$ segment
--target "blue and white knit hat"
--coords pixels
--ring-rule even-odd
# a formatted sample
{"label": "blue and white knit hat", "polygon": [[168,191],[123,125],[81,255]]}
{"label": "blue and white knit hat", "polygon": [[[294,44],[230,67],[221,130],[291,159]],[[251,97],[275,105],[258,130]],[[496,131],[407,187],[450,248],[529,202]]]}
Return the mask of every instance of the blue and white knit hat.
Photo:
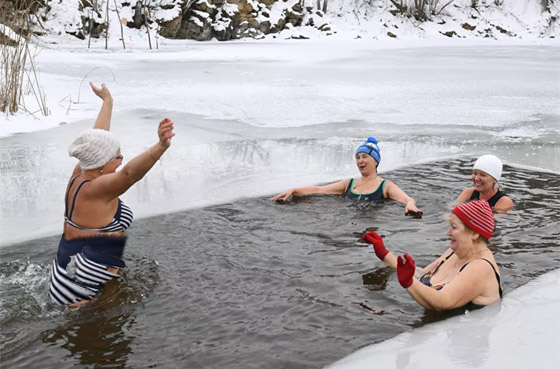
{"label": "blue and white knit hat", "polygon": [[365,153],[373,157],[377,162],[379,164],[381,159],[380,154],[380,150],[378,146],[377,141],[374,137],[369,137],[366,141],[361,144],[356,151],[355,156],[359,153]]}
{"label": "blue and white knit hat", "polygon": [[103,166],[116,156],[121,144],[114,135],[108,131],[101,129],[91,129],[85,131],[77,138],[74,141],[68,150],[70,156],[79,159],[82,170],[89,170],[99,168]]}

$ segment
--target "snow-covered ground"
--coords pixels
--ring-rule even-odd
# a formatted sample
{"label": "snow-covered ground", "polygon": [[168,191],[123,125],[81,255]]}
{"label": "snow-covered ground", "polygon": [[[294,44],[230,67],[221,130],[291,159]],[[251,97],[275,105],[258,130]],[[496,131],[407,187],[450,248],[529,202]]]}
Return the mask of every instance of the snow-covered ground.
{"label": "snow-covered ground", "polygon": [[[424,21],[417,20],[412,14],[413,4],[422,2],[411,0],[375,0],[369,1],[349,0],[284,0],[275,2],[267,8],[265,13],[259,11],[259,17],[266,13],[270,22],[274,25],[285,9],[290,9],[297,3],[313,11],[306,13],[301,26],[295,27],[287,27],[279,33],[271,33],[263,37],[270,39],[306,38],[349,39],[359,38],[380,40],[488,38],[501,40],[508,39],[545,39],[560,36],[560,30],[558,18],[560,7],[558,0],[541,1],[537,0],[425,0],[425,9],[428,19]],[[97,23],[105,23],[105,10],[104,6],[97,15],[91,13],[91,7],[79,12],[81,2],[77,0],[67,0],[58,2],[51,2],[49,12],[44,15],[45,20],[42,24],[45,32],[55,40],[67,33],[78,33],[83,26],[82,18],[95,17]],[[109,4],[109,43],[111,47],[122,48],[121,31],[124,36],[125,45],[132,47],[140,45],[144,48],[148,48],[148,39],[145,29],[121,28],[119,24],[130,22],[134,16],[134,1],[118,0]],[[162,0],[153,12],[151,30],[152,41],[155,48],[155,35],[159,23],[172,21],[178,17],[181,12],[181,2],[176,0]],[[317,3],[322,5],[326,1],[329,9],[325,14],[317,15]],[[252,0],[245,0],[240,2],[250,4],[254,10],[264,6]],[[237,11],[237,6],[226,2],[223,6],[230,12]],[[398,12],[395,3],[404,5],[408,10],[403,12]],[[323,24],[328,26],[328,32],[318,30]],[[220,22],[216,22],[215,28],[223,27]],[[314,26],[307,25],[312,17]],[[87,40],[79,41],[83,45],[87,45]],[[542,4],[548,4],[547,9]]]}

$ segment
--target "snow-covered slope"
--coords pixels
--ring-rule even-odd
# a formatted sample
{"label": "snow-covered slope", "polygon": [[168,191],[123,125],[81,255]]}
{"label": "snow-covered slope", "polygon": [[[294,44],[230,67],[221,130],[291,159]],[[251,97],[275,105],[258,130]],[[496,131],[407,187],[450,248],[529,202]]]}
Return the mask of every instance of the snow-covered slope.
{"label": "snow-covered slope", "polygon": [[[560,10],[559,0],[427,0],[427,6],[420,10],[413,8],[414,0],[302,0],[269,1],[233,0],[216,5],[218,1],[210,3],[205,0],[191,1],[187,11],[182,12],[187,1],[166,0],[154,5],[147,18],[151,21],[149,36],[144,22],[135,13],[134,1],[117,0],[118,8],[109,3],[109,46],[122,48],[121,33],[125,43],[140,43],[147,48],[149,40],[155,49],[157,34],[172,35],[177,38],[194,38],[193,27],[200,32],[197,37],[213,38],[208,32],[222,36],[228,21],[240,16],[250,23],[240,25],[231,32],[237,32],[236,38],[250,37],[287,39],[292,38],[357,38],[380,39],[445,38],[538,39],[559,37],[558,17]],[[100,37],[96,42],[105,44],[106,7],[100,7],[96,13],[89,8],[80,9],[80,0],[49,2],[49,7],[42,12],[44,39],[53,42],[59,38],[75,41],[77,36],[82,37],[81,43],[87,45],[89,28]],[[316,8],[328,1],[326,13]],[[191,24],[182,33],[179,29],[187,23]],[[131,27],[135,21],[137,28]]]}

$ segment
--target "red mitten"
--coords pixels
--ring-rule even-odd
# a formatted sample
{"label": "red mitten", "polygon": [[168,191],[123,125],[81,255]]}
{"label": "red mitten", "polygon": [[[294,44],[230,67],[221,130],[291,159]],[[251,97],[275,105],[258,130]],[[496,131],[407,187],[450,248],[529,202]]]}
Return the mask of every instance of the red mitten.
{"label": "red mitten", "polygon": [[362,239],[366,242],[372,244],[374,248],[375,253],[378,258],[383,261],[386,256],[389,252],[385,247],[381,236],[375,232],[369,232],[364,235]]}
{"label": "red mitten", "polygon": [[399,282],[403,288],[407,288],[411,286],[413,282],[413,278],[415,271],[415,263],[411,256],[405,253],[404,255],[405,261],[400,255],[397,259],[397,273]]}

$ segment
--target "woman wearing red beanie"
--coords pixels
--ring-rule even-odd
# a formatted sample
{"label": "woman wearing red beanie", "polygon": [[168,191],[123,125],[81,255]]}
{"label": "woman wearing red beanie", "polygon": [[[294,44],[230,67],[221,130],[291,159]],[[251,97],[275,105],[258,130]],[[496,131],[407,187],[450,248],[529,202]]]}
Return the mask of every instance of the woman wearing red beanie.
{"label": "woman wearing red beanie", "polygon": [[415,267],[415,263],[410,255],[404,253],[404,258],[400,256],[396,257],[385,248],[382,238],[375,232],[369,232],[362,238],[368,243],[372,244],[377,257],[390,267],[396,269],[399,282],[416,301],[426,309],[443,310],[448,310],[465,306],[475,307],[488,305],[500,300],[502,293],[499,270],[493,255],[488,246],[494,227],[494,219],[492,211],[487,201],[479,200],[469,202],[461,205],[452,210],[446,217],[449,223],[449,229],[447,233],[450,240],[450,248],[436,260],[423,269]]}

